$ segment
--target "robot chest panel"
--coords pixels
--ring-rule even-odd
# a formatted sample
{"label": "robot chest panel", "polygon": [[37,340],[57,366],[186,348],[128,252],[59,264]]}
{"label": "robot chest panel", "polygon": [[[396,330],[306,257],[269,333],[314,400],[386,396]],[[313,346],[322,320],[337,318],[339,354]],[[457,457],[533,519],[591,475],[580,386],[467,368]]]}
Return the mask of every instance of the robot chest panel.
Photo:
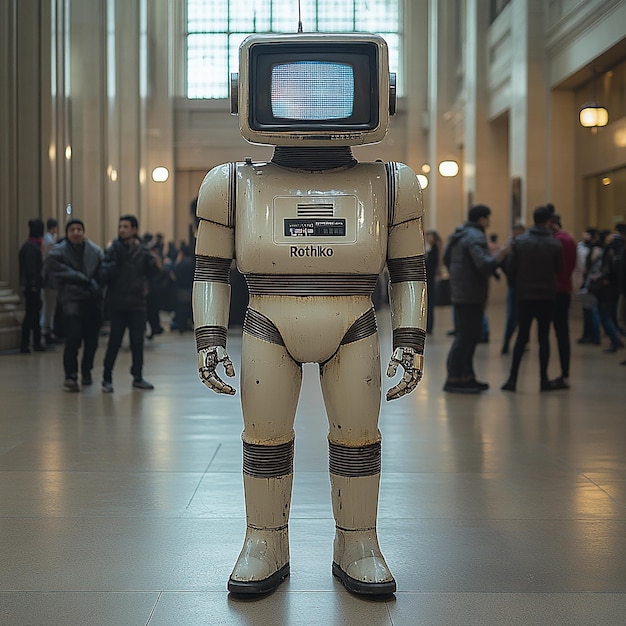
{"label": "robot chest panel", "polygon": [[335,176],[318,176],[313,190],[311,176],[272,171],[271,167],[260,175],[251,167],[238,181],[236,216],[236,255],[238,268],[245,274],[316,274],[333,273],[378,274],[385,264],[387,240],[387,213],[385,181],[368,177],[369,172],[363,172],[363,181],[355,171],[345,181]]}

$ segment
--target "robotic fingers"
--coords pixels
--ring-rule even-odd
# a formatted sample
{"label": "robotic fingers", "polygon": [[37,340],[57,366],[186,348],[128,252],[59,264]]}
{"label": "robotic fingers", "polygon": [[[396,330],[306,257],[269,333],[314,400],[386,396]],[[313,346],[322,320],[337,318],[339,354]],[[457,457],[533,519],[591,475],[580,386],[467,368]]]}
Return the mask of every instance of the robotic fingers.
{"label": "robotic fingers", "polygon": [[221,346],[212,346],[212,347],[200,350],[198,353],[198,362],[199,376],[203,383],[210,389],[217,393],[233,395],[236,393],[235,389],[226,383],[217,375],[216,370],[219,363],[222,363],[225,372],[228,377],[233,377],[235,373],[234,367],[225,349]]}
{"label": "robotic fingers", "polygon": [[420,381],[423,374],[423,356],[416,353],[414,349],[406,347],[404,348],[396,348],[393,353],[387,369],[387,376],[391,377],[395,376],[399,365],[404,370],[404,374],[399,383],[387,391],[386,398],[388,400],[396,399],[412,392]]}

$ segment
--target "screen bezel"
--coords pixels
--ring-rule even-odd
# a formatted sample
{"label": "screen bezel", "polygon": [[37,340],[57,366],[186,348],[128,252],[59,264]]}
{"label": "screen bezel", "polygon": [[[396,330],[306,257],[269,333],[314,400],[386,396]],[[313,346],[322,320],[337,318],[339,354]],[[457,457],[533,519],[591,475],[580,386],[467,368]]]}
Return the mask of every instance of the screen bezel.
{"label": "screen bezel", "polygon": [[[254,44],[249,49],[249,98],[248,125],[252,131],[261,133],[298,131],[305,132],[373,132],[379,127],[379,96],[378,47],[375,43],[367,41],[353,42],[264,43]],[[310,61],[346,63],[353,67],[355,85],[352,117],[323,120],[301,120],[277,117],[272,114],[271,105],[271,76],[273,67],[276,63]]]}

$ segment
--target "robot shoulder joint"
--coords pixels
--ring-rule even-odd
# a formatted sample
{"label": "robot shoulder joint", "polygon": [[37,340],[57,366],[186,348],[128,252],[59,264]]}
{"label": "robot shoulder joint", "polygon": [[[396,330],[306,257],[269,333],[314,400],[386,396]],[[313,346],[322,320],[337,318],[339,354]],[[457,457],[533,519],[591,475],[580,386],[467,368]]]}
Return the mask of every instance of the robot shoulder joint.
{"label": "robot shoulder joint", "polygon": [[424,212],[422,191],[416,176],[412,169],[404,164],[396,162],[385,163],[387,175],[389,206],[389,225],[391,226],[422,217]]}
{"label": "robot shoulder joint", "polygon": [[200,187],[197,204],[196,214],[199,218],[230,227],[234,226],[236,187],[236,163],[227,163],[216,166],[207,173]]}

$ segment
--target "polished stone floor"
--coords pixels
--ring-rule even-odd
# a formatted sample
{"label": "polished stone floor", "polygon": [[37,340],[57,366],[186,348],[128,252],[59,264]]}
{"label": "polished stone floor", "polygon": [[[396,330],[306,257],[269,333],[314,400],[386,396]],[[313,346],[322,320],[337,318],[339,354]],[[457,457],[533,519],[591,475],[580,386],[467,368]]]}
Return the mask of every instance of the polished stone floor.
{"label": "polished stone floor", "polygon": [[[478,347],[477,373],[493,387],[481,396],[446,395],[442,391],[450,314],[443,308],[426,348],[427,372],[415,394],[382,406],[383,468],[379,509],[379,540],[399,586],[395,597],[380,602],[351,596],[330,574],[333,526],[329,497],[326,428],[315,365],[307,365],[296,423],[296,467],[291,524],[291,575],[274,594],[251,602],[229,596],[225,585],[244,535],[239,398],[213,395],[197,380],[194,344],[191,334],[165,333],[147,344],[145,375],[157,388],[151,392],[131,389],[128,349],[121,351],[114,375],[115,393],[102,394],[98,383],[76,395],[62,391],[61,353],[0,354],[0,622],[1,626],[324,625],[394,626],[439,625],[626,625],[626,381],[625,352],[606,356],[599,347],[574,345],[570,391],[538,393],[537,345],[526,354],[516,394],[500,392],[510,359],[499,354],[502,314],[497,308],[490,310],[493,342]],[[389,323],[384,311],[379,317],[383,359],[389,356]],[[229,352],[238,368],[241,335],[235,330],[229,336]],[[94,379],[99,382],[104,345],[100,345]],[[558,375],[556,352],[552,352],[551,375]],[[572,335],[577,338],[580,324],[574,319]]]}

